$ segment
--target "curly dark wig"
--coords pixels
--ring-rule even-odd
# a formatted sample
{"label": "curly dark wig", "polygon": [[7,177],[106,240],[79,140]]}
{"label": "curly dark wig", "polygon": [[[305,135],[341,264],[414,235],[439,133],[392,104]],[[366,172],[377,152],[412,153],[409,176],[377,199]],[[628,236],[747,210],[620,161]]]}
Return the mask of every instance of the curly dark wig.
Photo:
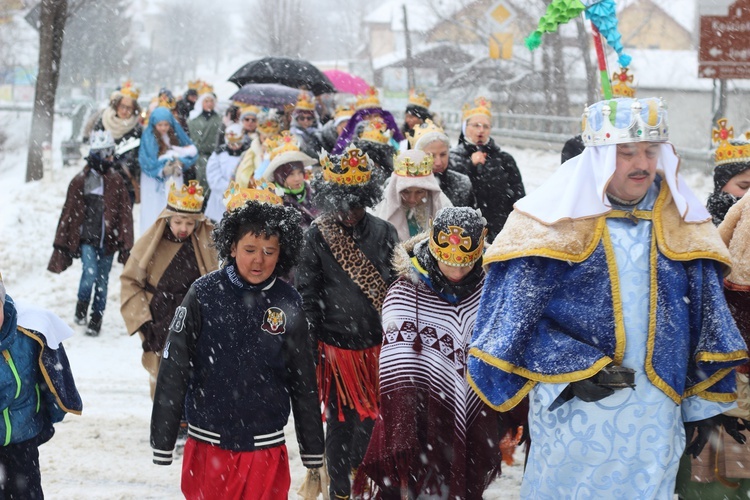
{"label": "curly dark wig", "polygon": [[347,211],[354,208],[372,207],[378,203],[382,197],[382,178],[376,169],[367,184],[360,186],[349,186],[325,181],[322,176],[322,172],[316,173],[310,183],[314,193],[313,204],[326,213],[341,211]]}
{"label": "curly dark wig", "polygon": [[248,201],[245,205],[225,214],[220,223],[214,229],[212,234],[219,258],[225,265],[232,264],[236,261],[231,255],[232,246],[239,242],[248,232],[258,236],[275,236],[279,238],[280,253],[274,274],[278,276],[284,276],[297,264],[303,235],[300,213],[295,208]]}
{"label": "curly dark wig", "polygon": [[358,139],[352,142],[358,148],[368,155],[368,156],[382,172],[385,178],[389,177],[393,171],[393,158],[396,153],[395,148],[389,144],[381,144],[366,140]]}

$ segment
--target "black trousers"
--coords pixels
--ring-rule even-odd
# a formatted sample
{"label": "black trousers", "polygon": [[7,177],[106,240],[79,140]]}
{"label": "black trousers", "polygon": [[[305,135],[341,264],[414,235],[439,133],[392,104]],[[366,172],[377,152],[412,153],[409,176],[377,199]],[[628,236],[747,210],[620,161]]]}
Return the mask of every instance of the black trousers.
{"label": "black trousers", "polygon": [[40,500],[44,498],[41,483],[39,463],[38,440],[34,438],[23,442],[0,447],[0,500]]}
{"label": "black trousers", "polygon": [[344,406],[342,410],[344,417],[343,423],[338,420],[339,410],[335,384],[331,383],[331,392],[326,410],[326,432],[325,451],[327,468],[330,479],[329,494],[331,499],[340,498],[349,498],[351,491],[351,472],[361,464],[367,449],[374,425],[374,420],[369,418],[362,420],[356,410]]}

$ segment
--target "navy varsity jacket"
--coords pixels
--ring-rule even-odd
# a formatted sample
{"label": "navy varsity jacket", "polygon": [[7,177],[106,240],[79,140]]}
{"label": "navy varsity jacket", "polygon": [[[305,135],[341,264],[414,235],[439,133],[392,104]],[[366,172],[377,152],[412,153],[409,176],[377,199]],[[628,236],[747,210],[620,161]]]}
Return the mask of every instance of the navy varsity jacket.
{"label": "navy varsity jacket", "polygon": [[283,445],[285,427],[292,408],[302,462],[308,469],[322,466],[324,447],[323,431],[311,345],[300,296],[291,286],[273,277],[259,285],[248,284],[239,276],[233,264],[202,277],[193,284],[174,317],[163,353],[158,376],[151,422],[151,443],[156,464],[169,465],[171,461],[184,405],[189,437],[232,451],[253,451]]}

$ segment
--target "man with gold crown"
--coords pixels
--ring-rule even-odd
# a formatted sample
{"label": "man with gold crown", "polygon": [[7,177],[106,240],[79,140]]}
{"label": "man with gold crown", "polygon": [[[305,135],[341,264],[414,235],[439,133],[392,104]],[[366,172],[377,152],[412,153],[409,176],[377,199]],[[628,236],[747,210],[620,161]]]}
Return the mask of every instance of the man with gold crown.
{"label": "man with gold crown", "polygon": [[[679,159],[668,139],[667,113],[663,100],[619,98],[593,104],[583,113],[585,152],[561,166],[544,185],[517,203],[505,226],[483,258],[488,271],[468,359],[469,382],[484,401],[500,411],[508,411],[528,396],[531,445],[521,490],[522,498],[672,498],[679,461],[688,441],[690,453],[705,445],[706,429],[715,426],[715,417],[735,405],[735,367],[747,360],[746,346],[733,321],[722,291],[722,273],[730,263],[729,254],[703,206],[678,173]],[[726,429],[738,435],[736,426],[728,425]]]}
{"label": "man with gold crown", "polygon": [[303,91],[299,93],[299,97],[292,112],[292,120],[289,131],[298,139],[301,151],[311,157],[315,157],[322,148],[322,142],[319,135],[319,125],[316,110],[315,103],[312,97],[308,92]]}
{"label": "man with gold crown", "polygon": [[149,374],[150,390],[153,398],[161,356],[175,309],[180,305],[192,283],[200,277],[218,268],[216,252],[212,245],[211,232],[214,226],[201,211],[203,206],[203,189],[195,179],[178,189],[172,184],[167,199],[167,205],[155,222],[135,243],[121,275],[120,310],[129,335],[139,332],[143,348],[142,365]]}
{"label": "man with gold crown", "polygon": [[471,181],[477,205],[488,222],[488,241],[492,241],[502,228],[516,201],[524,196],[525,192],[520,172],[513,157],[498,146],[490,136],[492,127],[491,118],[491,103],[483,97],[477,97],[473,106],[468,104],[464,105],[462,130],[459,136],[458,145],[450,151],[451,165],[459,172],[468,176]]}
{"label": "man with gold crown", "polygon": [[292,410],[301,460],[306,469],[319,469],[323,464],[324,440],[320,409],[316,393],[315,369],[307,323],[300,295],[280,278],[296,264],[302,239],[299,213],[294,209],[283,206],[273,184],[259,184],[243,189],[234,182],[225,194],[227,212],[213,234],[222,268],[196,280],[174,314],[159,370],[151,422],[151,443],[156,465],[171,465],[183,407],[188,425],[188,438],[183,457],[181,489],[186,498],[227,498],[270,499],[287,498],[291,482],[288,451],[285,444],[284,429]]}
{"label": "man with gold crown", "polygon": [[378,410],[378,358],[382,337],[380,313],[387,289],[395,277],[391,265],[393,252],[398,242],[398,235],[391,224],[367,213],[365,209],[374,205],[381,196],[380,184],[373,174],[372,161],[360,150],[350,146],[343,155],[336,157],[320,154],[321,172],[317,172],[311,184],[315,193],[314,204],[325,213],[314,221],[305,235],[305,246],[296,273],[297,288],[302,296],[312,338],[319,350],[318,374],[319,396],[325,407],[326,433],[326,459],[330,482],[330,498],[349,498],[352,471],[358,467],[365,453]]}

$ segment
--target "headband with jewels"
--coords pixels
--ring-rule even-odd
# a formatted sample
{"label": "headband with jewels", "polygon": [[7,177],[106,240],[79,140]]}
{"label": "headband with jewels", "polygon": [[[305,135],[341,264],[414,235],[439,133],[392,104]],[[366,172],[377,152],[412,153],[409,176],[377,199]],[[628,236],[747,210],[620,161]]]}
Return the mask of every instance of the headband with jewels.
{"label": "headband with jewels", "polygon": [[615,71],[612,76],[612,88],[611,88],[613,97],[619,97],[634,98],[636,92],[632,85],[635,77],[629,73],[629,68],[621,66],[620,71]]}
{"label": "headband with jewels", "polygon": [[491,117],[491,101],[481,96],[476,98],[474,102],[474,107],[469,104],[464,104],[462,111],[462,120],[465,121],[469,118],[473,116],[480,115]]}
{"label": "headband with jewels", "polygon": [[224,193],[223,201],[227,211],[231,211],[243,206],[249,201],[274,205],[283,205],[283,200],[279,192],[283,193],[283,189],[278,188],[273,182],[262,181],[254,179],[249,180],[248,187],[244,188],[240,186],[237,182],[231,181],[229,187]]}
{"label": "headband with jewels", "polygon": [[294,106],[295,111],[304,111],[315,112],[315,103],[308,92],[300,92],[295,107]]}
{"label": "headband with jewels", "polygon": [[140,94],[140,89],[136,88],[131,80],[127,80],[121,87],[120,92],[123,96],[128,97],[134,100],[137,100]]}
{"label": "headband with jewels", "polygon": [[718,129],[714,128],[712,131],[712,142],[717,145],[714,155],[715,166],[718,166],[735,163],[746,163],[750,162],[750,143],[746,142],[750,139],[750,132],[746,132],[743,136],[741,140],[734,140],[734,127],[727,127],[728,121],[725,117],[717,121]]}
{"label": "headband with jewels", "polygon": [[599,102],[589,107],[585,108],[582,120],[582,139],[585,146],[596,146],[640,142],[665,142],[669,140],[666,103],[660,98],[647,98],[641,99],[619,98]]}
{"label": "headband with jewels", "polygon": [[171,184],[167,200],[167,206],[179,212],[196,213],[200,213],[202,209],[204,201],[204,190],[197,180],[190,180],[188,185],[183,185],[178,189],[175,184]]}
{"label": "headband with jewels", "polygon": [[422,177],[431,175],[433,172],[434,159],[432,155],[416,149],[409,149],[401,152],[394,156],[393,165],[393,174],[404,177]]}
{"label": "headband with jewels", "polygon": [[334,120],[337,120],[341,118],[350,118],[354,113],[354,107],[350,105],[340,105],[336,107],[334,114]]}
{"label": "headband with jewels", "polygon": [[483,255],[484,247],[484,242],[487,232],[487,227],[482,228],[480,239],[475,243],[467,230],[460,226],[452,225],[447,226],[447,231],[439,229],[433,225],[429,240],[429,251],[437,261],[453,267],[466,267],[471,266]]}
{"label": "headband with jewels", "polygon": [[450,141],[444,130],[433,122],[431,119],[427,119],[422,123],[414,127],[413,134],[409,139],[410,145],[414,148],[420,149],[431,142],[436,139],[441,139],[446,141]]}
{"label": "headband with jewels", "polygon": [[367,122],[362,132],[359,137],[360,140],[381,144],[388,144],[391,138],[392,132],[387,128],[387,124],[381,119],[374,119]]}
{"label": "headband with jewels", "polygon": [[420,91],[415,91],[414,89],[410,89],[408,103],[410,105],[416,106],[428,109],[431,103],[431,100],[427,98],[424,92]]}
{"label": "headband with jewels", "polygon": [[355,106],[356,110],[371,108],[380,108],[381,106],[378,96],[378,90],[374,87],[370,87],[365,94],[357,95]]}
{"label": "headband with jewels", "polygon": [[365,185],[370,181],[372,173],[371,167],[371,163],[367,154],[352,145],[350,145],[341,156],[332,158],[322,149],[319,157],[319,161],[322,168],[322,176],[325,181],[342,185],[355,186]]}

